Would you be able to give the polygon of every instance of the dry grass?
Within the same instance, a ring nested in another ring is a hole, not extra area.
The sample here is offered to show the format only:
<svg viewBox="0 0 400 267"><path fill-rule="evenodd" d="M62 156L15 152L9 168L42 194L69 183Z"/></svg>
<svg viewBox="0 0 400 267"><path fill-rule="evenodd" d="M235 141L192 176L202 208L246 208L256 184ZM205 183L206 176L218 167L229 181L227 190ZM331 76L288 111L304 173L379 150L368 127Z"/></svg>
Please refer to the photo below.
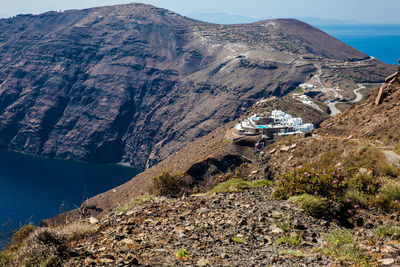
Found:
<svg viewBox="0 0 400 267"><path fill-rule="evenodd" d="M97 231L97 227L83 223L73 223L68 225L57 227L36 228L25 235L18 235L13 238L13 243L5 251L1 253L0 262L3 266L60 266L63 260L68 258L70 250L69 246L71 241L77 240L95 233ZM25 233L26 231L21 232Z"/></svg>

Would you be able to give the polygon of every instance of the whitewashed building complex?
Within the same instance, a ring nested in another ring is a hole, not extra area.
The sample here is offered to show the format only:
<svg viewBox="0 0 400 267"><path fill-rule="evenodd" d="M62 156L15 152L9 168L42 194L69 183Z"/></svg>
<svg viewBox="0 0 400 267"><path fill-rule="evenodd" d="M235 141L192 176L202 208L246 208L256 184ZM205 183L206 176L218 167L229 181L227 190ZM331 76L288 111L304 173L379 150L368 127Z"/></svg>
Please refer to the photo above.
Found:
<svg viewBox="0 0 400 267"><path fill-rule="evenodd" d="M313 130L314 128L313 124L309 123L303 124L302 118L294 118L290 115L282 111L278 110L273 110L270 115L259 115L255 114L248 118L242 121L235 125L233 132L238 137L244 136L261 135L265 138L270 139L275 139L276 135L281 136L285 135L289 135L299 133L305 133Z"/></svg>

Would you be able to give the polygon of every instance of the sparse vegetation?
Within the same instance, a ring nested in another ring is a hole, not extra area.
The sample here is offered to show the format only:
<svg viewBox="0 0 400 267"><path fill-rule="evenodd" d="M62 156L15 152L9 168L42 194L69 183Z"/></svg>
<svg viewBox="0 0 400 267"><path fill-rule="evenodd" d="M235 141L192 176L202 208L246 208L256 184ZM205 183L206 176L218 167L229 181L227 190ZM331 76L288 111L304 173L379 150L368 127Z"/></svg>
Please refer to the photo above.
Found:
<svg viewBox="0 0 400 267"><path fill-rule="evenodd" d="M375 204L384 209L393 209L399 212L400 212L400 181L391 179L385 179L382 186L379 190L378 194L376 196L375 201L374 199Z"/></svg>
<svg viewBox="0 0 400 267"><path fill-rule="evenodd" d="M395 151L399 154L400 154L400 143L399 141L395 147Z"/></svg>
<svg viewBox="0 0 400 267"><path fill-rule="evenodd" d="M14 253L9 251L4 251L6 252L0 252L0 266L10 266L10 264L12 260L15 256L15 254Z"/></svg>
<svg viewBox="0 0 400 267"><path fill-rule="evenodd" d="M328 233L325 237L326 244L322 252L326 254L334 259L346 261L356 262L356 263L360 262L363 258L358 245L354 237L350 231L341 229L334 229Z"/></svg>
<svg viewBox="0 0 400 267"><path fill-rule="evenodd" d="M176 253L176 257L181 260L185 260L190 257L190 256L189 252L185 249L181 249Z"/></svg>
<svg viewBox="0 0 400 267"><path fill-rule="evenodd" d="M157 176L153 177L153 182L152 193L157 196L165 196L174 197L178 196L183 192L186 187L186 184L183 178L184 174L179 172L174 174L172 174L171 170L164 170Z"/></svg>
<svg viewBox="0 0 400 267"><path fill-rule="evenodd" d="M225 182L232 179L242 179L246 176L244 172L245 167L246 169L246 164L242 164L238 167L234 169L236 170L232 171L229 171L226 173L219 175L215 180L215 184L219 184L220 183Z"/></svg>
<svg viewBox="0 0 400 267"><path fill-rule="evenodd" d="M232 241L235 243L245 243L244 239L243 238L239 236L236 236L232 238Z"/></svg>
<svg viewBox="0 0 400 267"><path fill-rule="evenodd" d="M265 186L271 186L273 183L270 181L266 180L262 180L246 181L242 179L238 178L234 179L231 179L225 182L223 182L219 184L214 188L207 193L211 195L215 193L227 193L240 191L247 188L251 188Z"/></svg>
<svg viewBox="0 0 400 267"><path fill-rule="evenodd" d="M295 257L304 257L307 255L305 254L301 251L297 250L284 250L278 253L284 255L289 255Z"/></svg>
<svg viewBox="0 0 400 267"><path fill-rule="evenodd" d="M293 232L288 235L283 236L279 237L276 241L276 245L277 243L278 245L284 243L291 246L296 246L300 245L301 239L301 238L297 233Z"/></svg>
<svg viewBox="0 0 400 267"><path fill-rule="evenodd" d="M304 93L304 91L302 87L297 87L294 91L295 93L302 94Z"/></svg>
<svg viewBox="0 0 400 267"><path fill-rule="evenodd" d="M329 212L329 204L327 199L317 196L315 196L307 194L303 194L301 195L292 197L289 199L293 202L307 213L312 216L318 218L326 216Z"/></svg>
<svg viewBox="0 0 400 267"><path fill-rule="evenodd" d="M267 186L273 186L273 182L272 181L261 179L263 180L257 180L249 181L247 182L249 186L249 188L253 188Z"/></svg>
<svg viewBox="0 0 400 267"><path fill-rule="evenodd" d="M122 205L119 206L116 211L119 212L124 212L128 211L137 206L147 202L151 202L154 201L154 197L151 195L144 195L135 198Z"/></svg>
<svg viewBox="0 0 400 267"><path fill-rule="evenodd" d="M340 199L344 196L345 191L347 187L347 180L340 169L315 170L317 169L300 166L288 172L275 181L276 186L273 195L275 198L282 199L288 199L289 197L304 194L317 195L330 198L335 200Z"/></svg>
<svg viewBox="0 0 400 267"><path fill-rule="evenodd" d="M382 238L389 236L392 236L396 234L398 237L400 234L400 228L396 226L392 225L385 225L378 227L376 230L377 235L381 237Z"/></svg>
<svg viewBox="0 0 400 267"><path fill-rule="evenodd" d="M80 223L75 223L60 227L47 228L34 228L33 225L24 226L13 236L13 240L10 246L4 251L0 253L0 262L1 266L7 266L11 265L22 266L56 266L61 264L60 258L68 254L69 248L69 242L80 239L97 231L97 227L91 225Z"/></svg>
<svg viewBox="0 0 400 267"><path fill-rule="evenodd" d="M354 150L348 155L344 157L342 161L344 165L343 169L348 176L351 177L355 175L359 172L360 168L364 168L372 171L372 175L375 177L382 177L386 176L393 177L397 177L397 170L390 165L387 161L386 156L379 149L369 146L365 146L358 150Z"/></svg>

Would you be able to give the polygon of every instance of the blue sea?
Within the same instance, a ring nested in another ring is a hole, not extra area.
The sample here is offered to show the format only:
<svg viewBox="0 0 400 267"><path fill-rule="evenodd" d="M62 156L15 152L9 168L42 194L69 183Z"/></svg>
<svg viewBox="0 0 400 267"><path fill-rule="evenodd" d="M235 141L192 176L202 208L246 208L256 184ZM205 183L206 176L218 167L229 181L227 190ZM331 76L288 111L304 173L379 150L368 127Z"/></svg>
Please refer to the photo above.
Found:
<svg viewBox="0 0 400 267"><path fill-rule="evenodd" d="M56 216L58 214L79 207L84 200L113 188L126 182L139 173L136 169L114 164L90 164L36 157L2 150L0 151L0 249L5 235L9 234L10 225L13 230L24 224L31 223L37 224L40 220Z"/></svg>
<svg viewBox="0 0 400 267"><path fill-rule="evenodd" d="M398 64L398 60L400 59L400 25L354 25L348 26L343 25L339 26L317 26L322 30L340 40L355 48L388 64Z"/></svg>

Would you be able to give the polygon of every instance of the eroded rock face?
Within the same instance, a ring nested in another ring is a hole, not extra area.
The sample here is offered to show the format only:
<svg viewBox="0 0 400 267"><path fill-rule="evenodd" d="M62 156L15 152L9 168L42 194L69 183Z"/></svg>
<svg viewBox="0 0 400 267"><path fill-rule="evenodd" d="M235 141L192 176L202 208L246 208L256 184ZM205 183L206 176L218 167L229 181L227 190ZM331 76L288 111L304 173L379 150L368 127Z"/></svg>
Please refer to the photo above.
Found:
<svg viewBox="0 0 400 267"><path fill-rule="evenodd" d="M52 12L39 15L22 15L9 19L0 20L0 147L33 154L64 159L103 162L129 162L141 170L150 166L182 147L188 142L206 134L226 122L238 117L257 100L273 95L280 96L287 94L316 71L313 61L308 61L304 55L310 55L331 60L362 60L368 56L307 25L295 20L275 20L243 25L224 26L204 23L186 18L165 10L142 4L132 4L76 11Z"/></svg>

